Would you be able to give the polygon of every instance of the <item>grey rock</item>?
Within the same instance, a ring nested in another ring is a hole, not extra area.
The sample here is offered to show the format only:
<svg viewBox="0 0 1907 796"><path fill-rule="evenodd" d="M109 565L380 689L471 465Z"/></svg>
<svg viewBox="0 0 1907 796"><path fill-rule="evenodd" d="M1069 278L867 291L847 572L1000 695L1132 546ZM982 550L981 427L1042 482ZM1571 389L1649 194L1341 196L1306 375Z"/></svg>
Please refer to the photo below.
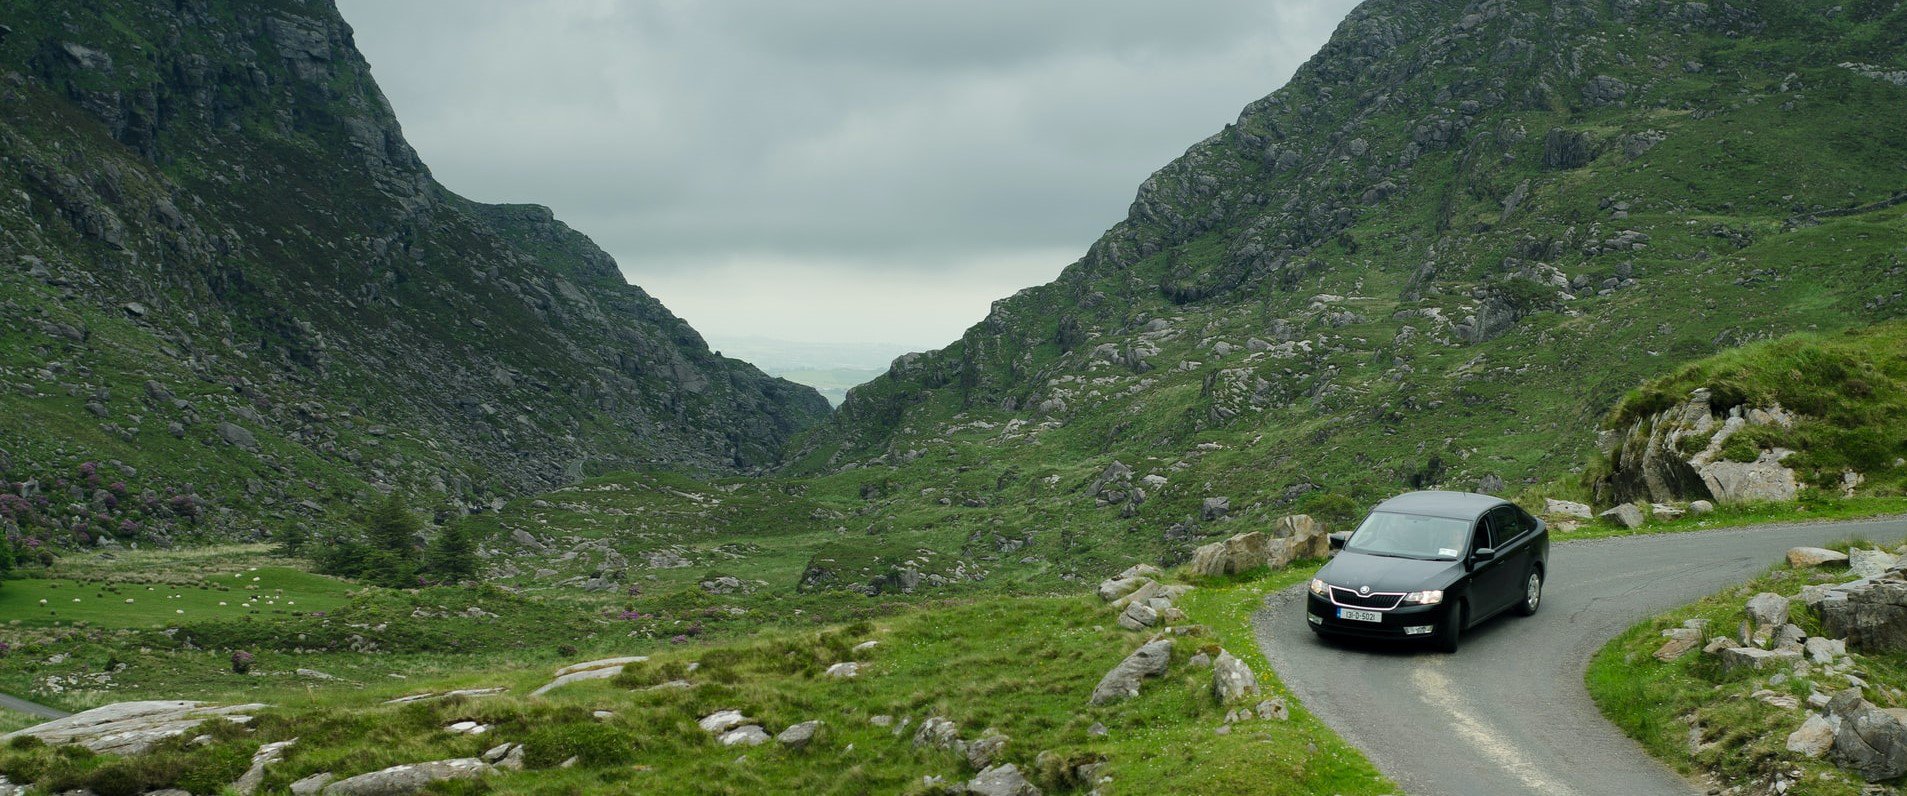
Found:
<svg viewBox="0 0 1907 796"><path fill-rule="evenodd" d="M135 755L145 752L160 741L190 732L207 720L218 718L244 723L250 720L248 712L267 707L261 704L248 704L220 707L192 701L135 701L111 704L50 721L0 736L0 743L24 736L36 737L50 745L77 744L101 754Z"/></svg>
<svg viewBox="0 0 1907 796"><path fill-rule="evenodd" d="M825 672L826 676L835 678L846 679L857 677L860 672L860 662L840 662L830 666Z"/></svg>
<svg viewBox="0 0 1907 796"><path fill-rule="evenodd" d="M1828 664L1846 655L1846 644L1844 640L1819 637L1807 638L1803 645L1804 652L1811 661L1818 664Z"/></svg>
<svg viewBox="0 0 1907 796"><path fill-rule="evenodd" d="M1723 669L1729 671L1745 668L1759 670L1781 667L1787 667L1802 660L1802 654L1794 650L1774 650L1738 646L1720 650L1720 658Z"/></svg>
<svg viewBox="0 0 1907 796"><path fill-rule="evenodd" d="M957 723L942 717L930 717L921 723L913 738L914 746L947 750L958 750L962 748L962 743L959 737L959 728Z"/></svg>
<svg viewBox="0 0 1907 796"><path fill-rule="evenodd" d="M1158 612L1147 604L1135 602L1129 604L1119 617L1117 621L1120 626L1133 631L1138 631L1158 625L1160 618Z"/></svg>
<svg viewBox="0 0 1907 796"><path fill-rule="evenodd" d="M1907 731L1897 717L1863 700L1858 689L1848 689L1835 695L1827 708L1828 714L1841 720L1827 757L1837 766L1852 771L1870 782L1892 779L1907 774Z"/></svg>
<svg viewBox="0 0 1907 796"><path fill-rule="evenodd" d="M725 733L737 727L748 724L752 721L739 711L735 710L722 710L710 714L698 720L698 726L706 732L718 735Z"/></svg>
<svg viewBox="0 0 1907 796"><path fill-rule="evenodd" d="M1552 499L1545 499L1545 514L1587 520L1592 519L1593 515L1591 507L1585 504L1571 501Z"/></svg>
<svg viewBox="0 0 1907 796"><path fill-rule="evenodd" d="M1764 631L1770 633L1788 621L1790 607L1788 599L1778 594L1767 592L1755 594L1746 604L1747 613L1756 630L1757 635L1761 635Z"/></svg>
<svg viewBox="0 0 1907 796"><path fill-rule="evenodd" d="M806 748L814 741L824 726L824 722L817 720L810 720L790 726L775 736L775 740L785 748L798 751Z"/></svg>
<svg viewBox="0 0 1907 796"><path fill-rule="evenodd" d="M1668 662L1677 659L1688 653L1701 643L1701 633L1700 629L1684 628L1674 628L1664 633L1668 640L1652 654L1659 661Z"/></svg>
<svg viewBox="0 0 1907 796"><path fill-rule="evenodd" d="M323 789L335 779L335 775L329 772L321 772L300 779L291 783L289 789L293 796L316 796L321 793Z"/></svg>
<svg viewBox="0 0 1907 796"><path fill-rule="evenodd" d="M1819 758L1825 756L1833 746L1838 730L1839 718L1831 718L1816 714L1810 714L1800 728L1790 733L1786 740L1785 746L1787 750L1811 758Z"/></svg>
<svg viewBox="0 0 1907 796"><path fill-rule="evenodd" d="M1795 568L1811 568L1828 564L1849 562L1849 558L1847 554L1823 548L1813 547L1795 547L1787 551L1786 557L1789 564Z"/></svg>
<svg viewBox="0 0 1907 796"><path fill-rule="evenodd" d="M969 766L976 770L984 770L993 764L1001 755L1009 741L1008 736L990 731L981 738L966 744L965 753Z"/></svg>
<svg viewBox="0 0 1907 796"><path fill-rule="evenodd" d="M230 445L249 451L255 452L259 450L259 445L254 435L248 430L229 422L220 422L215 429L218 436Z"/></svg>
<svg viewBox="0 0 1907 796"><path fill-rule="evenodd" d="M399 765L337 781L325 786L321 793L325 796L408 796L422 791L431 784L439 781L476 778L489 772L491 767L478 758L460 758L454 759Z"/></svg>
<svg viewBox="0 0 1907 796"><path fill-rule="evenodd" d="M1120 577L1104 581L1098 586L1097 593L1102 600L1109 602L1116 600L1136 590L1150 580L1143 577Z"/></svg>
<svg viewBox="0 0 1907 796"><path fill-rule="evenodd" d="M1221 650L1213 665L1213 692L1220 703L1224 704L1243 699L1259 692L1259 687L1256 676L1248 666L1227 651Z"/></svg>
<svg viewBox="0 0 1907 796"><path fill-rule="evenodd" d="M1907 582L1884 580L1878 581L1858 582L1837 595L1833 592L1813 605L1825 635L1844 639L1849 648L1867 652L1907 652Z"/></svg>
<svg viewBox="0 0 1907 796"><path fill-rule="evenodd" d="M1147 643L1123 660L1105 675L1095 688L1091 698L1091 704L1102 705L1139 695L1143 678L1162 676L1167 670L1173 645L1170 640L1161 639Z"/></svg>
<svg viewBox="0 0 1907 796"><path fill-rule="evenodd" d="M1624 503L1603 512L1599 516L1603 519L1620 527L1633 530L1642 526L1644 522L1644 516L1639 508L1632 504Z"/></svg>
<svg viewBox="0 0 1907 796"><path fill-rule="evenodd" d="M967 791L976 796L1040 796L1042 791L1028 781L1015 765L1008 763L983 770L973 779L967 783Z"/></svg>
<svg viewBox="0 0 1907 796"><path fill-rule="evenodd" d="M1688 510L1690 514L1697 516L1705 515L1714 511L1715 506L1711 501L1699 499L1689 503Z"/></svg>
<svg viewBox="0 0 1907 796"><path fill-rule="evenodd" d="M1857 548L1850 550L1848 558L1850 574L1860 578L1878 578L1899 563L1899 558L1893 554L1881 550Z"/></svg>
<svg viewBox="0 0 1907 796"><path fill-rule="evenodd" d="M282 760L285 749L295 744L297 739L288 740L263 744L252 756L251 764L247 771L232 785L232 789L243 796L252 796L262 784L267 767Z"/></svg>
<svg viewBox="0 0 1907 796"><path fill-rule="evenodd" d="M1503 493L1507 488L1507 484L1503 478L1495 474L1487 474L1480 479L1476 491L1483 494L1496 495Z"/></svg>
<svg viewBox="0 0 1907 796"><path fill-rule="evenodd" d="M1230 501L1228 497L1207 497L1201 503L1201 515L1207 521L1219 519L1229 514L1230 508Z"/></svg>
<svg viewBox="0 0 1907 796"><path fill-rule="evenodd" d="M735 728L720 735L718 741L724 746L735 746L739 745L754 746L767 742L770 737L763 728L758 725L751 724Z"/></svg>

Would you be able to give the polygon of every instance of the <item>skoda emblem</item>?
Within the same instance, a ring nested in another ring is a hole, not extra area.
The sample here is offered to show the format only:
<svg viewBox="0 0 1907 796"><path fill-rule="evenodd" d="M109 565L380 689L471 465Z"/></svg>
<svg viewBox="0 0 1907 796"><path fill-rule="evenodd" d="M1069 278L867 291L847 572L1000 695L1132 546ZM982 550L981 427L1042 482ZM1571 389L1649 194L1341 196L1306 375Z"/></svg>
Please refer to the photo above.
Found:
<svg viewBox="0 0 1907 796"><path fill-rule="evenodd" d="M1362 596L1369 596L1371 592L1371 587L1367 585L1359 587L1358 593Z"/></svg>

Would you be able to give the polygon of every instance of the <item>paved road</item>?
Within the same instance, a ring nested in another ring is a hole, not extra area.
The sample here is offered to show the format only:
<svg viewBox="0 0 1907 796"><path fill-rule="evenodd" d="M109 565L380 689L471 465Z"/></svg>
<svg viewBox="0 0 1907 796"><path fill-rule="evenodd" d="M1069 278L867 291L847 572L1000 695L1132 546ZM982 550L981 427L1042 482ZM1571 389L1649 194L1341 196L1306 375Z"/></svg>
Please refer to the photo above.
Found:
<svg viewBox="0 0 1907 796"><path fill-rule="evenodd" d="M10 710L50 719L62 718L70 714L56 709L5 694L0 692L0 709Z"/></svg>
<svg viewBox="0 0 1907 796"><path fill-rule="evenodd" d="M1279 675L1306 706L1357 747L1408 793L1429 796L1692 794L1703 791L1656 761L1600 715L1582 682L1588 660L1603 644L1631 625L1749 578L1779 561L1787 548L1857 537L1896 544L1907 535L1907 518L1604 539L1553 545L1550 579L1539 615L1528 619L1505 616L1468 632L1456 655L1361 645L1326 646L1306 628L1301 587L1274 594L1253 618L1258 641Z"/></svg>

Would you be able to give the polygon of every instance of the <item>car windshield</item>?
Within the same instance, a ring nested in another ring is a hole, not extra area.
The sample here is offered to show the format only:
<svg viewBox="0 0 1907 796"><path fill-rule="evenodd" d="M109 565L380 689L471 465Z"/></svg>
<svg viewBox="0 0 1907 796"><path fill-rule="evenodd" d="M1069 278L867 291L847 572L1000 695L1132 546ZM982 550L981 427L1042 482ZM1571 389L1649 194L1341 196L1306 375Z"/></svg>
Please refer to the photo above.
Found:
<svg viewBox="0 0 1907 796"><path fill-rule="evenodd" d="M1461 519L1374 511L1360 526L1347 542L1346 547L1349 551L1368 554L1438 560L1457 560L1462 554L1471 524Z"/></svg>

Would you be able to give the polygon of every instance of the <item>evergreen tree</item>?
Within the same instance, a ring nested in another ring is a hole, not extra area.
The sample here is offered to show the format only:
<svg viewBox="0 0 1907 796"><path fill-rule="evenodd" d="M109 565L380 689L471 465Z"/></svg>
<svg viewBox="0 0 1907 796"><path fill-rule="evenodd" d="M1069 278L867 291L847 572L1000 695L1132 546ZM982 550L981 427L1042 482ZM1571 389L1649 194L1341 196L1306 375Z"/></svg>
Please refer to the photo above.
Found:
<svg viewBox="0 0 1907 796"><path fill-rule="evenodd" d="M415 539L422 527L420 520L413 514L400 496L393 493L370 514L365 526L366 547L363 551L360 578L365 581L395 588L416 586L419 553Z"/></svg>
<svg viewBox="0 0 1907 796"><path fill-rule="evenodd" d="M309 539L309 532L302 523L295 523L281 530L278 535L278 544L274 551L276 555L287 558L300 556L304 553Z"/></svg>
<svg viewBox="0 0 1907 796"><path fill-rule="evenodd" d="M426 571L446 583L455 583L476 579L479 567L473 539L466 523L461 520L452 520L444 525L434 540L426 559Z"/></svg>

